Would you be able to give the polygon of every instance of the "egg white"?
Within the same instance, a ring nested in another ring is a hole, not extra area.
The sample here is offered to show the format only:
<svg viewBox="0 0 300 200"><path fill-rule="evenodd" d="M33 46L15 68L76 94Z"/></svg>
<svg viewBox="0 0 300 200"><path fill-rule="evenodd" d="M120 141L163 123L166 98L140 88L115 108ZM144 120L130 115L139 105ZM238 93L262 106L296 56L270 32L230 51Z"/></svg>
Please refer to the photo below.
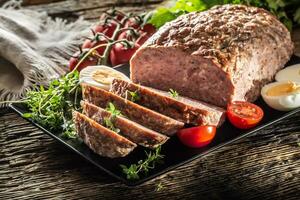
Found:
<svg viewBox="0 0 300 200"><path fill-rule="evenodd" d="M267 95L267 91L271 88L278 85L289 83L291 81L280 81L278 82L274 82L266 85L262 88L261 93L262 96L264 100L271 108L281 111L287 111L300 107L300 93L294 92L291 93L286 95L276 96L271 96Z"/></svg>
<svg viewBox="0 0 300 200"><path fill-rule="evenodd" d="M296 65L289 66L281 70L277 73L275 77L276 81L285 81L300 82L300 64L296 64Z"/></svg>
<svg viewBox="0 0 300 200"><path fill-rule="evenodd" d="M98 65L100 66L89 66L80 71L80 73L79 77L80 83L84 83L90 85L101 88L108 91L110 89L111 83L109 84L105 84L95 81L92 76L94 75L92 74L98 70L103 70L103 69L109 72L109 71L111 72L118 73L122 78L122 79L130 81L130 79L124 74L110 67L102 65ZM113 79L115 77L112 77L112 81Z"/></svg>

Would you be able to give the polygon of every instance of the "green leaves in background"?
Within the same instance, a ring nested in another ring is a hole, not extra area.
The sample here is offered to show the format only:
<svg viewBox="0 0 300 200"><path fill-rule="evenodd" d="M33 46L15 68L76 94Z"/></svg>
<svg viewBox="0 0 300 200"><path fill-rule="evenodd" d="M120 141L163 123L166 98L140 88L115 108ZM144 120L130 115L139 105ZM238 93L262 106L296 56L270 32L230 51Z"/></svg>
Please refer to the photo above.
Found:
<svg viewBox="0 0 300 200"><path fill-rule="evenodd" d="M282 22L283 22L290 31L294 25L300 25L300 0L177 0L179 1L174 1L174 5L169 8L158 8L154 13L152 17L148 22L159 28L167 22L171 21L175 19L179 16L190 12L199 11L203 11L208 9L216 5L231 4L242 4L250 6L260 7L270 11L272 13Z"/></svg>

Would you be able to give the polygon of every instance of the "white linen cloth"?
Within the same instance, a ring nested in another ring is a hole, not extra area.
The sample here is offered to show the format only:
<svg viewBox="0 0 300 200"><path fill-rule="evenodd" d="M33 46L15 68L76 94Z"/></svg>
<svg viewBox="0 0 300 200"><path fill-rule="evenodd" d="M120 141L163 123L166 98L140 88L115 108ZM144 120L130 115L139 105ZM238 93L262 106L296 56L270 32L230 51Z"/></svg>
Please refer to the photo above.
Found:
<svg viewBox="0 0 300 200"><path fill-rule="evenodd" d="M47 85L51 79L57 78L66 72L68 68L67 64L70 57L82 42L82 37L87 35L89 30L90 24L82 19L69 23L65 20L58 18L52 19L44 12L40 12L34 11L20 7L21 1L12 0L6 3L0 9L0 101L16 100L23 97L27 90L29 90L35 85Z"/></svg>

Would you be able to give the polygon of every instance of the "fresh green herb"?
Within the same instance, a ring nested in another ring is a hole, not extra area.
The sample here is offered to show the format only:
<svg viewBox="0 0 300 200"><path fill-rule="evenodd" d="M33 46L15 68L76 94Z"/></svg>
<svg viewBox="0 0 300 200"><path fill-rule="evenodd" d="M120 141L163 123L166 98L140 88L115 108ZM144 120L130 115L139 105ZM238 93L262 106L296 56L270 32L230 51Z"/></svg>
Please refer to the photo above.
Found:
<svg viewBox="0 0 300 200"><path fill-rule="evenodd" d="M178 92L172 89L171 88L169 92L170 96L172 96L174 98L178 98L179 95Z"/></svg>
<svg viewBox="0 0 300 200"><path fill-rule="evenodd" d="M76 131L74 122L71 120L66 120L63 125L63 131L62 136L66 138L73 139L77 138L77 133Z"/></svg>
<svg viewBox="0 0 300 200"><path fill-rule="evenodd" d="M121 111L116 109L115 105L112 103L110 101L106 109L108 111L114 116L118 116L121 115Z"/></svg>
<svg viewBox="0 0 300 200"><path fill-rule="evenodd" d="M284 23L289 30L291 30L293 25L300 25L300 0L275 0L277 1L271 0L178 0L172 7L168 8L159 8L155 11L153 15L149 21L151 23L158 28L163 25L167 22L172 20L183 14L195 11L203 11L208 9L216 5L229 4L242 4L251 6L260 7L270 11L272 13L282 22Z"/></svg>
<svg viewBox="0 0 300 200"><path fill-rule="evenodd" d="M134 91L134 92L127 90L126 89L126 93L129 93L131 98L130 100L133 102L136 102L140 100L140 96L138 92L139 91ZM127 97L127 94L126 95Z"/></svg>
<svg viewBox="0 0 300 200"><path fill-rule="evenodd" d="M121 111L117 109L113 103L109 102L109 103L106 109L108 111L112 114L111 115L110 117L105 117L104 120L104 126L113 131L117 133L121 132L120 131L120 129L116 128L114 124L114 123L116 116L120 116L121 115Z"/></svg>
<svg viewBox="0 0 300 200"><path fill-rule="evenodd" d="M164 188L164 187L160 181L156 187L155 191L159 192L160 191Z"/></svg>
<svg viewBox="0 0 300 200"><path fill-rule="evenodd" d="M116 128L113 121L114 121L115 117L113 114L111 117L105 117L104 120L104 126L113 131L117 133L121 132L120 131L120 129Z"/></svg>
<svg viewBox="0 0 300 200"><path fill-rule="evenodd" d="M150 170L155 168L156 164L162 163L163 161L164 155L161 155L161 147L159 146L160 147L156 148L154 152L152 151L148 152L150 153L145 152L147 157L145 160L141 160L136 164L132 164L128 167L124 165L120 165L121 169L122 167L122 172L125 174L127 179L132 180L136 180L140 178L140 173L147 174L149 171Z"/></svg>
<svg viewBox="0 0 300 200"><path fill-rule="evenodd" d="M44 127L46 127L53 131L61 130L63 131L63 135L69 138L73 138L77 135L74 132L74 127L71 120L72 118L72 110L76 108L76 102L78 90L80 90L79 81L79 73L76 71L72 71L66 75L61 78L57 80L52 81L47 89L42 86L31 91L27 92L25 102L30 112L23 115L25 117L30 118L38 123Z"/></svg>

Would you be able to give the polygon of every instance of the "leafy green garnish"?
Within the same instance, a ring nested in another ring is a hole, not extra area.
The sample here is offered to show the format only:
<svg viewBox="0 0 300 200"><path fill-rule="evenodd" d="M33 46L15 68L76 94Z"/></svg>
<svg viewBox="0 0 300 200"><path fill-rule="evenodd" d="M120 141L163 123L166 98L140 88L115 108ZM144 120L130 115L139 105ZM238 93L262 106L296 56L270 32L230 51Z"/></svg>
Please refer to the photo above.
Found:
<svg viewBox="0 0 300 200"><path fill-rule="evenodd" d="M136 164L132 164L128 167L124 165L120 165L121 169L122 167L122 172L125 174L127 179L130 180L136 180L140 178L140 173L148 174L146 173L150 172L148 171L155 168L156 164L162 163L163 161L164 155L161 155L161 147L159 146L160 147L156 148L154 152L152 151L151 151L148 153L145 151L147 157L145 160L141 160Z"/></svg>
<svg viewBox="0 0 300 200"><path fill-rule="evenodd" d="M114 123L116 116L120 116L121 115L121 111L117 109L113 103L109 102L107 108L105 109L111 113L111 116L109 117L105 117L104 120L104 126L113 131L117 133L121 132L120 131L120 129L116 128L114 124Z"/></svg>
<svg viewBox="0 0 300 200"><path fill-rule="evenodd" d="M104 120L104 126L113 131L117 133L121 132L120 131L120 129L116 128L113 121L115 120L115 118L113 114L111 117L105 117Z"/></svg>
<svg viewBox="0 0 300 200"><path fill-rule="evenodd" d="M289 30L291 30L293 25L300 25L300 0L275 0L277 1L271 0L178 0L172 7L168 8L158 8L154 13L149 21L152 24L158 28L165 24L167 22L171 21L175 19L180 15L195 11L203 11L208 9L216 5L231 4L241 4L263 8L273 13L280 21L284 23Z"/></svg>
<svg viewBox="0 0 300 200"><path fill-rule="evenodd" d="M128 90L125 92L129 92L131 99L129 99L133 102L136 102L140 100L140 96L138 92L139 91L133 91L135 92L129 91Z"/></svg>
<svg viewBox="0 0 300 200"><path fill-rule="evenodd" d="M178 98L179 95L178 92L172 89L171 88L169 92L170 96L172 96L174 98Z"/></svg>
<svg viewBox="0 0 300 200"><path fill-rule="evenodd" d="M121 111L116 109L115 105L113 103L109 102L107 107L106 110L110 112L112 115L117 116L121 115Z"/></svg>
<svg viewBox="0 0 300 200"><path fill-rule="evenodd" d="M63 130L63 136L70 138L74 138L76 135L72 120L72 110L76 108L76 102L78 90L80 90L79 81L79 73L76 70L70 73L57 80L52 81L46 89L42 86L31 91L27 92L25 102L30 112L24 114L23 117L29 118L38 123L42 126L48 128L53 131Z"/></svg>

